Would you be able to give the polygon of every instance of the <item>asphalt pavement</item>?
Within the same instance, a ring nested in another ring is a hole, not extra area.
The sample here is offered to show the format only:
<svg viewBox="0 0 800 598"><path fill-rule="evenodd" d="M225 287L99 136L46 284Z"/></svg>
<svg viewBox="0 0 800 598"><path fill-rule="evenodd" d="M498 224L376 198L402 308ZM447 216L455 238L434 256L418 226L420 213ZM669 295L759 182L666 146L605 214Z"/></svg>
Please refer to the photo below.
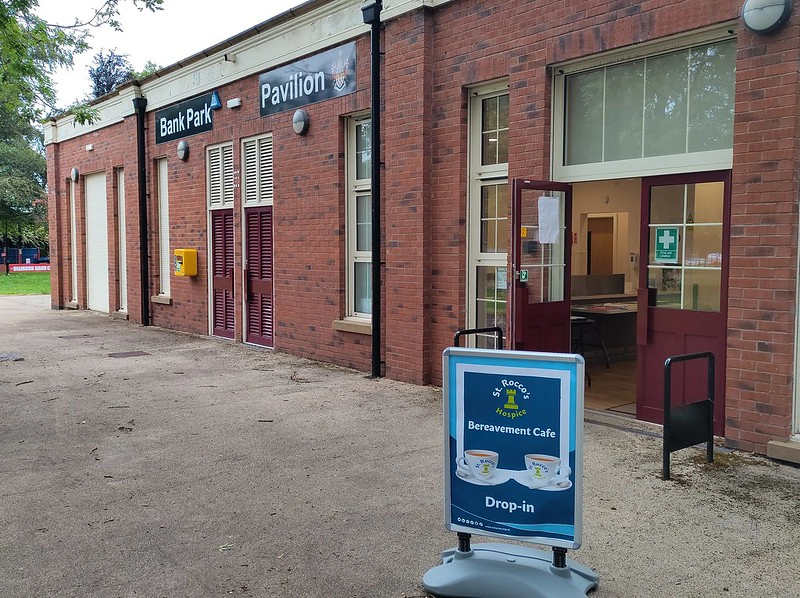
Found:
<svg viewBox="0 0 800 598"><path fill-rule="evenodd" d="M425 597L421 578L457 540L443 525L442 400L439 388L414 386L271 351L134 324L87 311L51 311L49 297L0 297L0 597L315 597L326 598ZM585 413L583 546L568 556L595 571L601 579L595 597L748 597L797 596L800 589L800 470L790 465L718 448L714 464L705 464L703 448L685 449L672 456L672 481L661 481L661 427L589 410Z"/></svg>

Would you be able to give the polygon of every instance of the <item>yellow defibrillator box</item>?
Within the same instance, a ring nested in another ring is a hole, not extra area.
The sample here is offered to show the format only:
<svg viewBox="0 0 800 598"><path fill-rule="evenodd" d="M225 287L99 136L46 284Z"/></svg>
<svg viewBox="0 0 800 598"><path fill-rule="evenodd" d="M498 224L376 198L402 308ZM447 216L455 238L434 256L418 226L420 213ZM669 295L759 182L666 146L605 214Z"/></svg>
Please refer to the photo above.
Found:
<svg viewBox="0 0 800 598"><path fill-rule="evenodd" d="M174 274L177 276L197 276L197 250L193 249L174 249Z"/></svg>

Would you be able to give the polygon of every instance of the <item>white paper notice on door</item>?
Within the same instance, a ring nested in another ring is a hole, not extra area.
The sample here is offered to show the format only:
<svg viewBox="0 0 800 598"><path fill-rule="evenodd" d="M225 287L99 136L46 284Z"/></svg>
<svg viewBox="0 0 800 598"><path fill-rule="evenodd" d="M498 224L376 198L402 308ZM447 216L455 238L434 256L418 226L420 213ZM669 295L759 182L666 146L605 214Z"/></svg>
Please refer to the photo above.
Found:
<svg viewBox="0 0 800 598"><path fill-rule="evenodd" d="M539 238L539 242L550 244L557 243L559 239L560 220L559 217L559 198L551 196L541 196L538 200Z"/></svg>

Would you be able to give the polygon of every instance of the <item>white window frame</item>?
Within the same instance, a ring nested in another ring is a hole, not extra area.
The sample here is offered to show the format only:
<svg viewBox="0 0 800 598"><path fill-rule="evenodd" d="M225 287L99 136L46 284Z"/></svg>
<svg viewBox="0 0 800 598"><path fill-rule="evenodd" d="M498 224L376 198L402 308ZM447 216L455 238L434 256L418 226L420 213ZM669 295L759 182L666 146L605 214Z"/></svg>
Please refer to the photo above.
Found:
<svg viewBox="0 0 800 598"><path fill-rule="evenodd" d="M369 313L361 312L356 309L355 294L355 263L372 263L372 251L357 250L357 198L366 194L371 194L371 171L369 178L357 179L356 142L356 133L358 125L371 120L369 113L353 115L347 118L346 125L346 150L345 154L346 176L346 299L346 319L360 322L371 323L373 316Z"/></svg>
<svg viewBox="0 0 800 598"><path fill-rule="evenodd" d="M553 111L551 136L552 150L551 179L563 182L594 181L621 178L632 178L679 173L731 169L733 162L733 149L728 149L574 165L565 165L566 103L566 77L582 72L686 49L696 46L734 39L737 27L735 21L718 26L649 43L642 43L635 46L561 64L553 65L553 96L552 101Z"/></svg>
<svg viewBox="0 0 800 598"><path fill-rule="evenodd" d="M489 185L504 184L509 185L508 174L508 163L481 165L482 137L482 101L493 96L509 95L509 86L507 81L501 81L469 90L468 129L468 180L467 217L467 287L466 308L467 328L474 328L477 324L477 267L491 267L508 269L509 252L484 253L480 251L481 229L481 203L482 187ZM512 199L509 186L509 220ZM507 319L510 315L510 302L507 302ZM467 339L471 343L475 339Z"/></svg>
<svg viewBox="0 0 800 598"><path fill-rule="evenodd" d="M157 159L158 228L159 232L158 238L159 244L159 297L170 297L171 289L170 279L173 262L170 252L169 215L168 162L166 158Z"/></svg>
<svg viewBox="0 0 800 598"><path fill-rule="evenodd" d="M209 210L218 209L228 209L233 207L235 194L234 183L233 150L232 141L211 146L206 148L207 204Z"/></svg>
<svg viewBox="0 0 800 598"><path fill-rule="evenodd" d="M77 229L76 198L76 183L70 179L69 184L70 220L70 246L71 268L70 267L71 277L70 285L71 293L71 303L78 305L78 278Z"/></svg>
<svg viewBox="0 0 800 598"><path fill-rule="evenodd" d="M119 301L118 310L122 313L127 313L128 309L127 300L128 287L127 270L127 227L125 193L125 176L124 169L119 168L115 171L117 182L117 203L118 217L117 221L118 231L118 257Z"/></svg>
<svg viewBox="0 0 800 598"><path fill-rule="evenodd" d="M241 143L242 187L242 207L270 206L274 201L274 161L273 138L272 133L243 139Z"/></svg>

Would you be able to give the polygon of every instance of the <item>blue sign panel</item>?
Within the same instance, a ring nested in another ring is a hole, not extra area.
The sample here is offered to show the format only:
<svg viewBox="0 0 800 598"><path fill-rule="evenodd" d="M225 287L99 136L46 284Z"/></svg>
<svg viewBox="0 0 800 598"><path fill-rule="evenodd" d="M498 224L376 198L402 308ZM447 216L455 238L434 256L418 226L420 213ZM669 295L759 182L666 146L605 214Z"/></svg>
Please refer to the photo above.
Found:
<svg viewBox="0 0 800 598"><path fill-rule="evenodd" d="M264 116L356 92L356 45L354 41L338 47L262 74L259 78L260 115Z"/></svg>
<svg viewBox="0 0 800 598"><path fill-rule="evenodd" d="M445 481L445 526L450 530L509 538L571 549L578 548L581 543L583 395L584 360L578 355L450 348L444 351Z"/></svg>

